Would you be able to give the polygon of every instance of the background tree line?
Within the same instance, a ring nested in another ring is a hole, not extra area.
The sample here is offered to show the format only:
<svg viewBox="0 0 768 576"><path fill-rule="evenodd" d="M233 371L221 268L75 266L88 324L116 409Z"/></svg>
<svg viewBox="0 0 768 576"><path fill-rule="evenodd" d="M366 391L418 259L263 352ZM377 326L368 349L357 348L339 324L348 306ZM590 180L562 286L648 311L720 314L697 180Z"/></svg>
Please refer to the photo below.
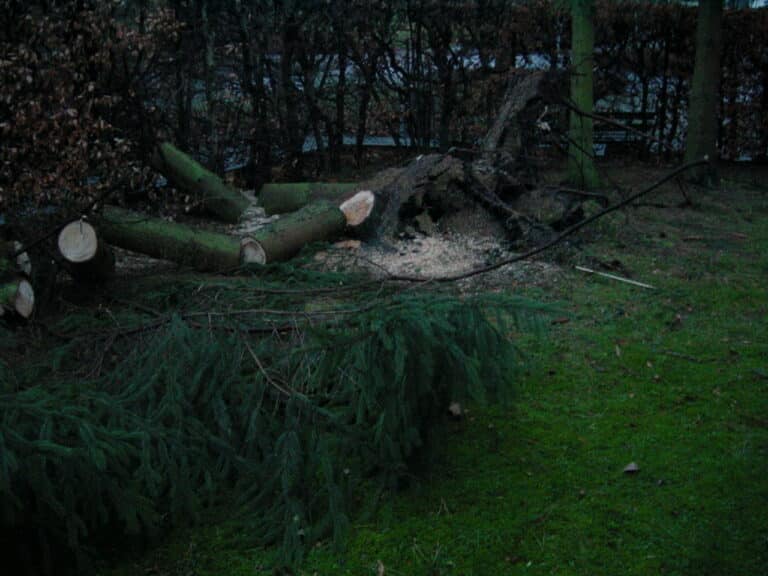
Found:
<svg viewBox="0 0 768 576"><path fill-rule="evenodd" d="M419 149L474 145L483 136L497 108L510 71L528 67L568 69L571 38L569 5L555 0L469 0L442 2L435 0L125 0L121 2L3 0L0 15L0 202L4 204L97 195L103 190L142 191L149 175L144 162L158 136L170 139L217 171L241 167L251 188L280 175L303 178L310 170L337 173L353 162L359 168L366 164L367 137L380 136L393 146ZM677 3L646 3L627 0L598 0L594 16L594 99L607 111L635 122L637 128L657 139L635 142L630 150L642 157L669 160L683 151L694 58L697 8ZM768 10L727 9L723 17L721 83L716 130L721 157L763 159L768 151L768 58L762 40L768 31ZM567 117L563 113L549 120L565 136Z"/></svg>

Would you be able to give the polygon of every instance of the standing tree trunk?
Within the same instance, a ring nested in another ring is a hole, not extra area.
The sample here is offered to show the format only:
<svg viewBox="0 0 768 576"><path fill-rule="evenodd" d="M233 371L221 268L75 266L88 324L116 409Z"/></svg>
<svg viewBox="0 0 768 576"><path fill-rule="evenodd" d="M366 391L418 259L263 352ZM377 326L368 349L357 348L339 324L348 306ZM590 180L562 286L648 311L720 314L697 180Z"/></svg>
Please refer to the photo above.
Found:
<svg viewBox="0 0 768 576"><path fill-rule="evenodd" d="M341 168L341 159L345 126L346 74L348 49L347 37L344 28L344 13L337 13L334 22L334 31L337 41L338 76L335 93L335 122L329 142L331 171L338 172ZM340 11L337 5L335 10Z"/></svg>
<svg viewBox="0 0 768 576"><path fill-rule="evenodd" d="M723 4L722 0L700 0L696 36L696 57L691 89L685 159L687 163L707 156L714 162L717 157L717 133L718 129L717 108L721 68L720 63L722 43L722 24ZM713 184L717 177L714 163L689 171L690 179L705 184Z"/></svg>
<svg viewBox="0 0 768 576"><path fill-rule="evenodd" d="M572 7L571 98L576 107L588 113L593 113L593 96L594 0L572 0ZM593 160L593 120L572 110L570 114L570 139L569 146L568 179L572 185L589 189L599 187L599 181Z"/></svg>
<svg viewBox="0 0 768 576"><path fill-rule="evenodd" d="M206 134L208 158L207 167L216 173L223 167L219 151L219 137L217 129L217 108L218 100L217 89L215 47L216 33L209 16L209 4L207 0L203 0L200 5L201 31L203 42L205 47L204 66L204 80L206 108Z"/></svg>

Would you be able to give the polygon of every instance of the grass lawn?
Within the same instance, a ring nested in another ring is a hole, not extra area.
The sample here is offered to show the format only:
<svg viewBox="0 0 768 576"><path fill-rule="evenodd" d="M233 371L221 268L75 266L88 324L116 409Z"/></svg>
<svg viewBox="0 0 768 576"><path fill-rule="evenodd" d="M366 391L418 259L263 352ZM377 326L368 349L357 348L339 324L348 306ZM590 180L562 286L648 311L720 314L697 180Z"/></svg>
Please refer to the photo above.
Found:
<svg viewBox="0 0 768 576"><path fill-rule="evenodd" d="M679 197L672 188L651 198L670 207L636 207L596 224L578 257L587 266L614 261L619 273L656 286L649 290L578 272L567 266L550 287L509 287L545 301L559 302L565 313L539 340L522 343L530 361L511 409L472 407L464 420L454 425L425 476L400 493L384 497L374 515L355 522L346 551L340 553L328 545L318 546L303 565L301 575L364 575L635 574L768 575L768 197L766 191L725 181L721 191L692 191L696 206L678 209ZM271 574L269 550L253 549L248 533L238 533L225 521L172 534L164 545L136 563L124 563L112 574ZM622 471L631 461L640 468L634 475Z"/></svg>

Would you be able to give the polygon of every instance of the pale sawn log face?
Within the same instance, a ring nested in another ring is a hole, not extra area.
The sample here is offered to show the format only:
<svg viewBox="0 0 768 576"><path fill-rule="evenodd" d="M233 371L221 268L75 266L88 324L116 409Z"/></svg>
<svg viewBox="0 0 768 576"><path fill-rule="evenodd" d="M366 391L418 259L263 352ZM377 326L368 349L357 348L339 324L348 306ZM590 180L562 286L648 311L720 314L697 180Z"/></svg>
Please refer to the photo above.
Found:
<svg viewBox="0 0 768 576"><path fill-rule="evenodd" d="M59 234L58 239L58 247L61 254L68 262L76 264L90 261L96 255L98 248L98 237L95 229L91 224L81 219L81 220L71 222L64 227Z"/></svg>

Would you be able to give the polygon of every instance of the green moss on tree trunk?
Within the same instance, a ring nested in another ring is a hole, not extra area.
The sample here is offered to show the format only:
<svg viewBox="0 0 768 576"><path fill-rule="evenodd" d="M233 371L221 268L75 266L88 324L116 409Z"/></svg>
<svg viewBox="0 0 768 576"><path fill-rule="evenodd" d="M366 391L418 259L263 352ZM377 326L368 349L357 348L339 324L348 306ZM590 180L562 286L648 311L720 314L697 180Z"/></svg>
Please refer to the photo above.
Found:
<svg viewBox="0 0 768 576"><path fill-rule="evenodd" d="M157 258L170 260L202 271L231 269L240 265L241 246L238 239L226 235L203 230L134 213L114 207L106 207L97 228L101 236L109 243L122 248Z"/></svg>
<svg viewBox="0 0 768 576"><path fill-rule="evenodd" d="M593 110L593 94L594 0L571 0L572 27L571 74L570 97L576 107L591 114ZM570 116L568 178L572 185L588 189L599 187L599 179L593 161L593 120L572 110Z"/></svg>
<svg viewBox="0 0 768 576"><path fill-rule="evenodd" d="M295 211L315 200L321 199L341 202L343 200L352 195L359 188L359 184L354 182L336 183L310 182L293 182L289 183L269 183L262 186L259 195L259 203L268 215L278 214Z"/></svg>
<svg viewBox="0 0 768 576"><path fill-rule="evenodd" d="M217 175L209 171L189 156L168 142L160 144L157 148L153 160L153 166L164 175L176 186L201 199L204 207L210 212L225 222L236 223L249 204L248 200L238 191L229 186Z"/></svg>
<svg viewBox="0 0 768 576"><path fill-rule="evenodd" d="M303 246L310 243L330 239L342 233L346 227L346 220L344 215L335 203L328 201L319 201L308 205L299 210L279 219L266 228L255 233L253 237L261 246L264 251L267 263L288 259L300 251Z"/></svg>

